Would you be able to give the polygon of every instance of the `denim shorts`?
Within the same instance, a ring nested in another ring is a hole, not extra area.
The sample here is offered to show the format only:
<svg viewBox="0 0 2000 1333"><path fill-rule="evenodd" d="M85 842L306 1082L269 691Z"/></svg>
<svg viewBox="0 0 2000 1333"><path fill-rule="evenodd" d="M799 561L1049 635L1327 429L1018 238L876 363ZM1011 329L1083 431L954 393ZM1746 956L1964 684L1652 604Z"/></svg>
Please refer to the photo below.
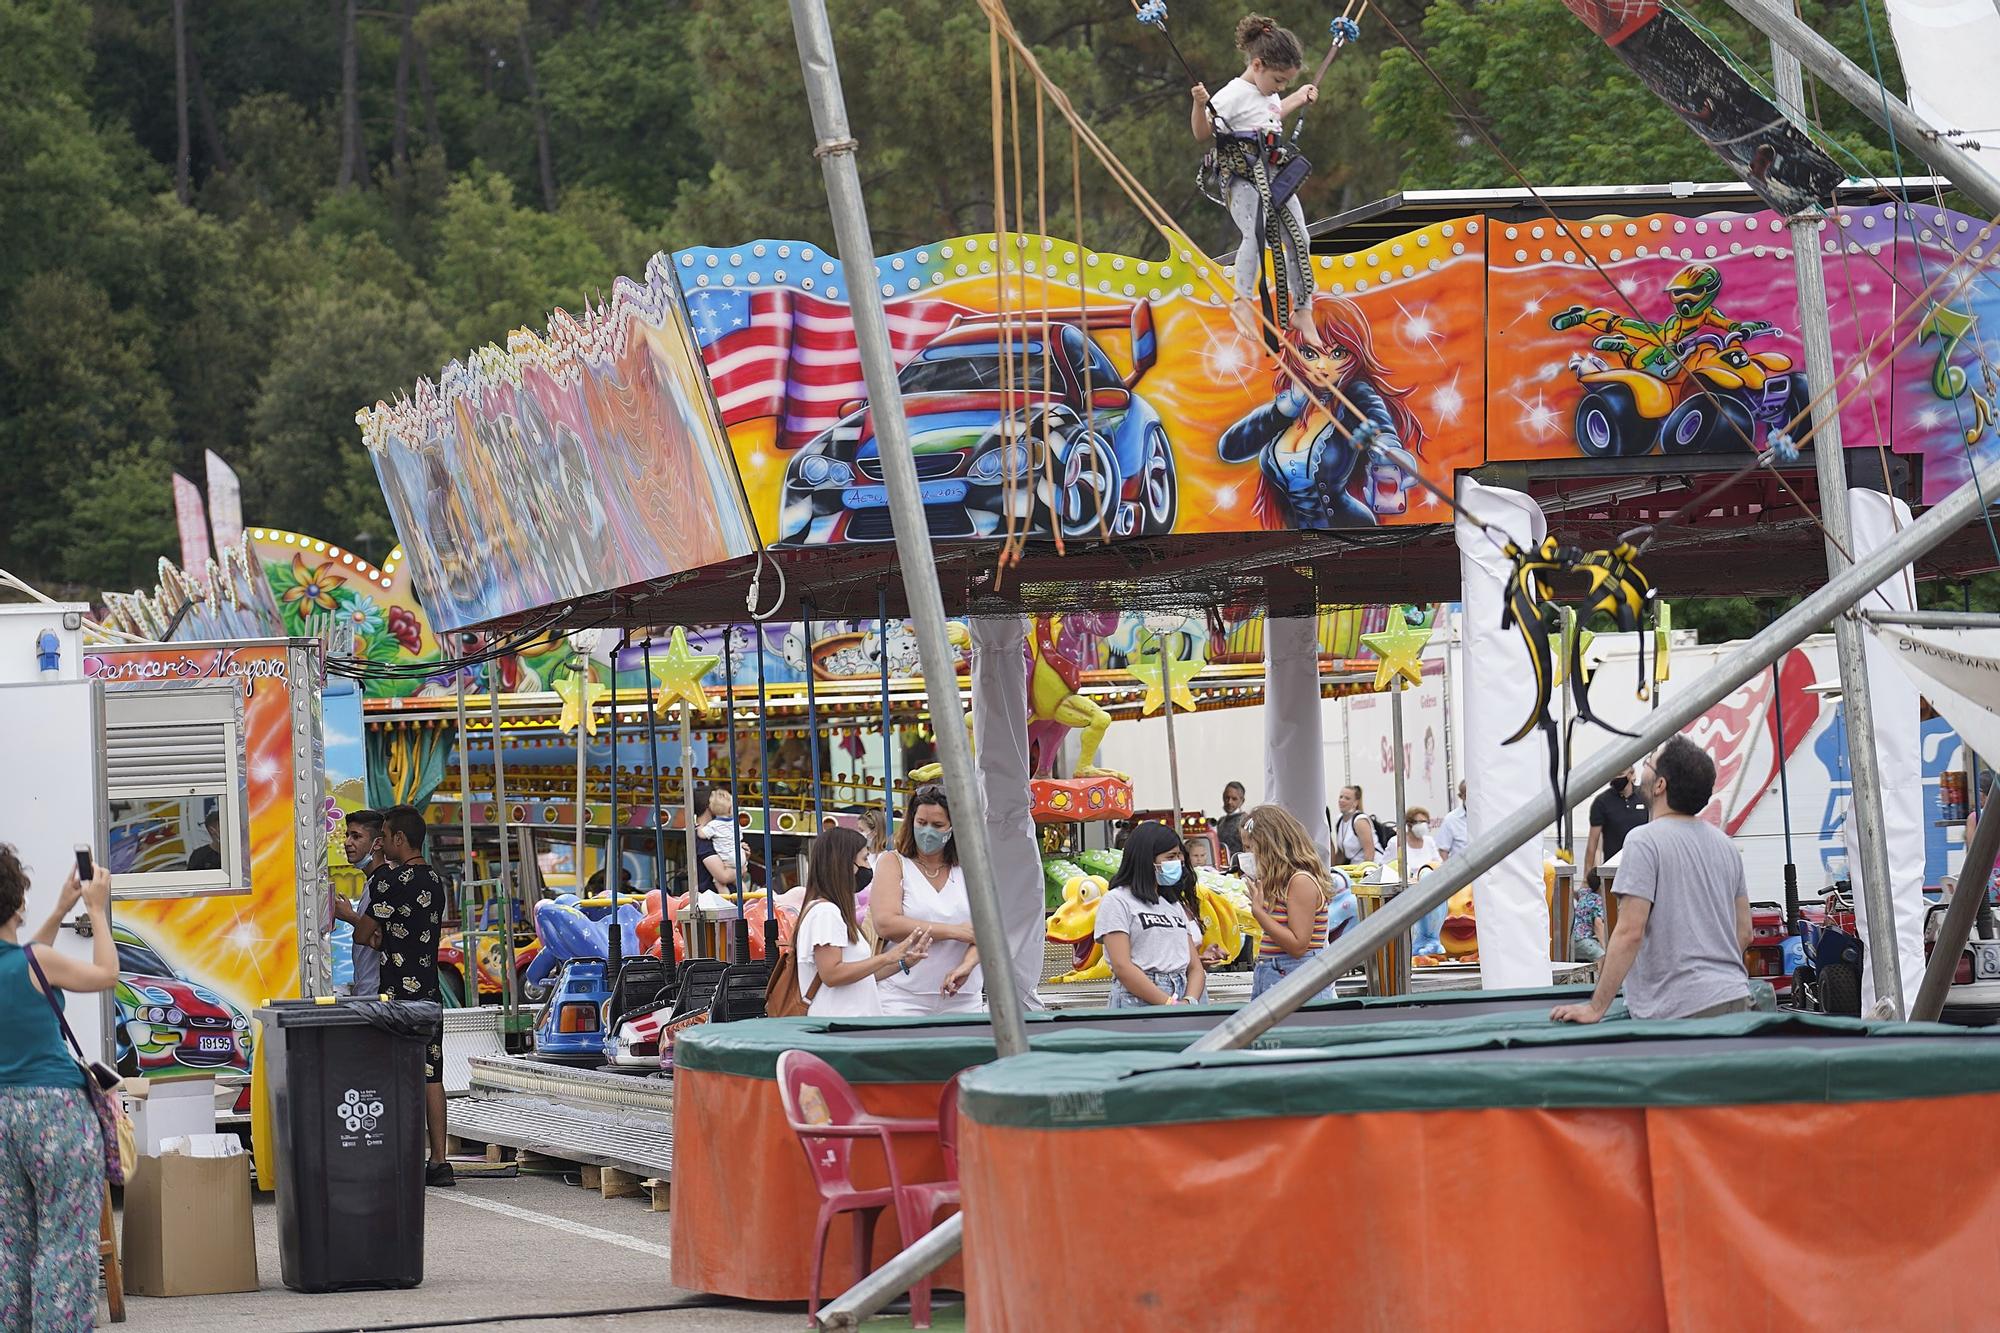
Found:
<svg viewBox="0 0 2000 1333"><path fill-rule="evenodd" d="M1185 1000L1187 995L1187 976L1185 971L1172 972L1147 970L1144 975L1171 998L1177 1000ZM1108 1008L1149 1007L1148 1002L1134 995L1114 976L1112 982Z"/></svg>
<svg viewBox="0 0 2000 1333"><path fill-rule="evenodd" d="M1295 957L1287 954L1274 957L1266 956L1258 958L1254 970L1251 996L1253 1000L1277 985L1280 980L1297 970L1318 954L1316 950L1301 956ZM1332 988L1327 989L1309 997L1309 1001L1334 998Z"/></svg>

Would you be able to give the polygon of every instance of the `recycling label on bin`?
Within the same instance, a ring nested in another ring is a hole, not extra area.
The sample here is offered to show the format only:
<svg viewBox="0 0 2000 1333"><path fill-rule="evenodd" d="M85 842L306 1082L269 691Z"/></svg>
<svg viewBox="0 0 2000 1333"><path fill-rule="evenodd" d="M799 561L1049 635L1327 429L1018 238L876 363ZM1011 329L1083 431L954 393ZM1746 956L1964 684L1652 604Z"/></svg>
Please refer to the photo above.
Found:
<svg viewBox="0 0 2000 1333"><path fill-rule="evenodd" d="M383 1127L385 1104L380 1093L374 1090L360 1090L349 1088L335 1108L335 1116L343 1130L335 1135L339 1145L342 1149L383 1147L388 1139Z"/></svg>

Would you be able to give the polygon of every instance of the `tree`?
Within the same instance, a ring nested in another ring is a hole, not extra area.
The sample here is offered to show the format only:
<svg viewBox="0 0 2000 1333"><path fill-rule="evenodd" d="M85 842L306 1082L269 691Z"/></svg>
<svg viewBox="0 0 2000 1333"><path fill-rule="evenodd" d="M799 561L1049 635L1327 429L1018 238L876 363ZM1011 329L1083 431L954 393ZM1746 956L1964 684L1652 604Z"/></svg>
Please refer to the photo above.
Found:
<svg viewBox="0 0 2000 1333"><path fill-rule="evenodd" d="M362 141L359 86L358 0L342 0L339 12L341 16L341 155L336 184L343 190L367 178L365 149Z"/></svg>
<svg viewBox="0 0 2000 1333"><path fill-rule="evenodd" d="M500 339L511 329L525 325L540 327L554 306L576 306L584 296L606 290L615 272L608 256L581 225L567 217L549 214L515 203L513 183L498 174L459 179L450 187L438 233L439 251L433 272L431 294L452 336L455 352Z"/></svg>
<svg viewBox="0 0 2000 1333"><path fill-rule="evenodd" d="M1693 133L1645 87L1604 43L1591 36L1560 0L1439 0L1426 11L1420 39L1431 66L1475 120L1534 185L1653 183L1727 178L1728 171ZM1386 49L1367 101L1377 135L1402 145L1406 188L1509 188L1520 184L1407 49ZM1705 6L1700 19L1712 26L1712 40L1742 60L1753 78L1768 82L1768 43L1722 7ZM1817 108L1842 151L1858 155L1869 171L1887 171L1886 155L1872 148L1859 113L1838 98L1821 99ZM1867 40L1856 4L1806 4L1808 22L1851 55L1867 62ZM1875 24L1886 33L1886 16L1877 14Z"/></svg>
<svg viewBox="0 0 2000 1333"><path fill-rule="evenodd" d="M58 567L67 579L97 592L150 588L156 581L157 562L162 555L172 555L178 564L178 542L166 445L157 441L144 445L127 446L76 476L64 492L70 519Z"/></svg>
<svg viewBox="0 0 2000 1333"><path fill-rule="evenodd" d="M290 291L265 374L247 418L249 441L245 505L267 522L345 542L360 531L387 532L386 512L354 420L357 410L408 387L418 369L441 365L449 341L424 305L391 295L369 282Z"/></svg>
<svg viewBox="0 0 2000 1333"><path fill-rule="evenodd" d="M94 462L172 434L171 395L151 365L151 345L133 329L133 318L117 314L103 288L73 271L47 270L25 279L4 311L9 337L0 341L0 457L7 461L8 484L0 489L0 565L28 576L58 569L75 534L69 507L76 477Z"/></svg>
<svg viewBox="0 0 2000 1333"><path fill-rule="evenodd" d="M175 106L177 130L177 142L175 162L175 196L184 207L191 202L188 85L188 51L186 21L186 0L173 0L173 19L175 74Z"/></svg>

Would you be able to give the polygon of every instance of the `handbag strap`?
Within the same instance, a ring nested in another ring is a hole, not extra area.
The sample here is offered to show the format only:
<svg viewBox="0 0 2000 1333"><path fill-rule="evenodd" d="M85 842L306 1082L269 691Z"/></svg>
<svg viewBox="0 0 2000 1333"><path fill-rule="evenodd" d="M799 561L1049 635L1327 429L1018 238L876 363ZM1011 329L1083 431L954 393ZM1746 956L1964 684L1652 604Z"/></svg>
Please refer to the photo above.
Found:
<svg viewBox="0 0 2000 1333"><path fill-rule="evenodd" d="M63 1035L78 1062L88 1065L89 1061L85 1055L67 1020L62 1007L56 998L55 993L33 952L32 946L24 946L22 950L35 976L40 983L44 997L57 1019Z"/></svg>

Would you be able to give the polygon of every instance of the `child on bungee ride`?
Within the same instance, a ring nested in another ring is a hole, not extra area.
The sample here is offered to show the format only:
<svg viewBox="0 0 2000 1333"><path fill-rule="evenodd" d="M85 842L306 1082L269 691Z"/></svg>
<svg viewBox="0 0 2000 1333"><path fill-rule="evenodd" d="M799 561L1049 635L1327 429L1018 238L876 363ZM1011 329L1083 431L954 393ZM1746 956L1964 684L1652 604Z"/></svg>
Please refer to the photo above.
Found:
<svg viewBox="0 0 2000 1333"><path fill-rule="evenodd" d="M1191 129L1197 142L1208 143L1220 134L1219 155L1226 183L1224 200L1241 236L1232 271L1236 295L1230 311L1240 332L1254 340L1260 333L1255 290L1263 265L1271 173L1266 136L1275 142L1285 116L1317 100L1318 87L1308 83L1281 99L1280 95L1300 75L1304 52L1299 37L1266 16L1251 14L1237 24L1235 42L1247 60L1244 72L1212 96L1203 83L1192 87ZM1279 222L1281 265L1279 319L1314 341L1309 322L1301 318L1311 293L1310 274L1303 258L1306 247L1306 218L1295 192L1283 200Z"/></svg>

